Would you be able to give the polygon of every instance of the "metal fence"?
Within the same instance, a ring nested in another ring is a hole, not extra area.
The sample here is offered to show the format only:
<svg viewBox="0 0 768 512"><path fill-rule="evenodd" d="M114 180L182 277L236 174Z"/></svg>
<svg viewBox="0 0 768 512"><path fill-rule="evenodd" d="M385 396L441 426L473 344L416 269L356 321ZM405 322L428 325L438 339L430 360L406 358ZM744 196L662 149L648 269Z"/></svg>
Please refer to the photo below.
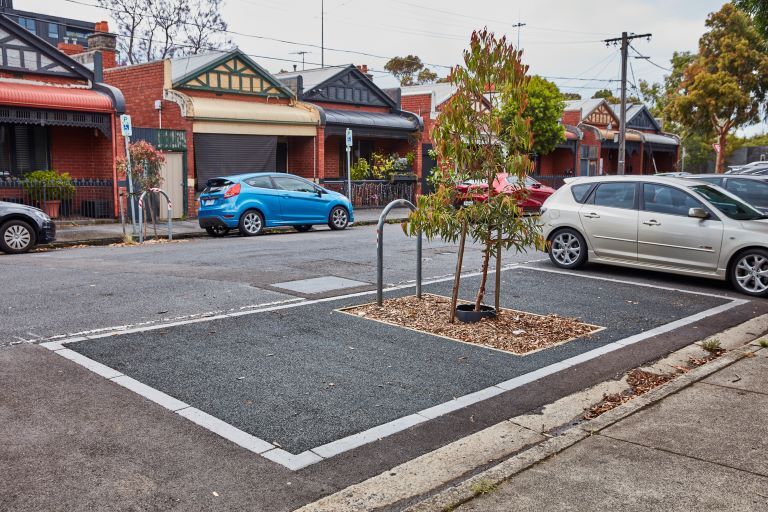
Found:
<svg viewBox="0 0 768 512"><path fill-rule="evenodd" d="M557 189L564 185L564 179L573 176L559 175L532 175L531 177L536 180L547 186Z"/></svg>
<svg viewBox="0 0 768 512"><path fill-rule="evenodd" d="M39 208L55 219L67 220L82 219L111 219L115 217L114 210L113 182L109 180L89 179L78 179L73 181L73 186L54 186L42 184L36 184L32 186L17 177L0 177L0 201L10 202Z"/></svg>
<svg viewBox="0 0 768 512"><path fill-rule="evenodd" d="M415 202L416 185L416 181L406 182L392 182L380 180L365 180L363 181L352 181L352 202L355 207L362 208L373 208L384 207L392 201L398 199L404 199ZM325 181L321 184L327 189L347 195L347 181Z"/></svg>

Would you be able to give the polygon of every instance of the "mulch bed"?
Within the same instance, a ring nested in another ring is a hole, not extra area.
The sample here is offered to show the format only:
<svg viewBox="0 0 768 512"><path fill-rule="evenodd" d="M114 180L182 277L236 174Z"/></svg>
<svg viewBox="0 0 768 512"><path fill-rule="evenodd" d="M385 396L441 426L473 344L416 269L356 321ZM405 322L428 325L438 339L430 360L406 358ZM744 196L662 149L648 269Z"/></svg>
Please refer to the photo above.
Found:
<svg viewBox="0 0 768 512"><path fill-rule="evenodd" d="M428 294L424 294L421 300L411 296L387 300L381 308L374 303L343 309L346 313L453 339L463 342L469 343L522 355L557 345L578 338L589 336L603 328L587 324L575 319L552 314L544 316L507 309L502 309L495 319L485 319L473 324L465 324L458 321L450 324L450 298Z"/></svg>

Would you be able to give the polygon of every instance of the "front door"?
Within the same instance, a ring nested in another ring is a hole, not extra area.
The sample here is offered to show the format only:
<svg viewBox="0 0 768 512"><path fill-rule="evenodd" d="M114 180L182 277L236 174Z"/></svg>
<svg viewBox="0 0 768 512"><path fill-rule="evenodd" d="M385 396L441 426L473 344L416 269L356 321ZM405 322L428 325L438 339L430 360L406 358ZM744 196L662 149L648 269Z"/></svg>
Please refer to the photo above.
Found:
<svg viewBox="0 0 768 512"><path fill-rule="evenodd" d="M701 219L687 216L690 208L701 208L708 210L702 203L685 191L666 185L645 183L643 187L642 201L638 227L638 260L642 262L705 271L717 270L724 228L721 221L711 213L710 219Z"/></svg>
<svg viewBox="0 0 768 512"><path fill-rule="evenodd" d="M598 257L613 258L633 261L637 259L637 222L638 216L636 194L637 196L637 184L633 182L610 182L600 184L589 199L580 210L580 219L589 240L589 244Z"/></svg>
<svg viewBox="0 0 768 512"><path fill-rule="evenodd" d="M272 178L280 192L280 201L283 220L288 223L304 223L323 222L327 221L327 195L318 194L318 187L306 180L291 176L277 176Z"/></svg>
<svg viewBox="0 0 768 512"><path fill-rule="evenodd" d="M164 190L168 195L172 204L172 208L171 213L173 218L181 218L184 214L184 153L164 153L165 161L161 173L163 182L160 188ZM160 220L167 220L168 216L168 211L164 199L160 199L159 216Z"/></svg>

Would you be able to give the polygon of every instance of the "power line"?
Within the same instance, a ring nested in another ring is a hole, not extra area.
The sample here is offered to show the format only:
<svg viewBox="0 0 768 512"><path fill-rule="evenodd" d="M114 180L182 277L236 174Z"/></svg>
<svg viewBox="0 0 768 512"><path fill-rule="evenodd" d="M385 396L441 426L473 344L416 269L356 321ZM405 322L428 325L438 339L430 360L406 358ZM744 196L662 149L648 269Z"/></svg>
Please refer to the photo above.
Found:
<svg viewBox="0 0 768 512"><path fill-rule="evenodd" d="M673 70L669 68L664 67L654 62L650 59L650 57L642 55L639 51L630 44L630 48L637 54L637 58L639 58L645 60L654 66L663 70L670 72L674 71Z"/></svg>

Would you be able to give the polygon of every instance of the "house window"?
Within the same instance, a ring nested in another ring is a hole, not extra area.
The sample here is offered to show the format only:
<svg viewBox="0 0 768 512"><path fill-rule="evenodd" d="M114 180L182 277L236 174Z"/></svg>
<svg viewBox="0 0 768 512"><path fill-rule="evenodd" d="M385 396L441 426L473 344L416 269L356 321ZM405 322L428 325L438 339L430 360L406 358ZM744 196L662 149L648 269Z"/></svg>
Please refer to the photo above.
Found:
<svg viewBox="0 0 768 512"><path fill-rule="evenodd" d="M18 20L19 25L20 25L26 29L30 32L34 34L36 33L36 24L34 19L22 17L19 17Z"/></svg>
<svg viewBox="0 0 768 512"><path fill-rule="evenodd" d="M58 39L59 36L58 25L55 23L48 22L48 37L52 39Z"/></svg>
<svg viewBox="0 0 768 512"><path fill-rule="evenodd" d="M66 30L66 36L70 41L71 44L77 44L80 42L84 42L86 38L86 34L82 32L71 30Z"/></svg>
<svg viewBox="0 0 768 512"><path fill-rule="evenodd" d="M36 170L45 170L49 168L48 134L46 128L42 126L0 124L0 176L4 175L21 176L25 173Z"/></svg>

